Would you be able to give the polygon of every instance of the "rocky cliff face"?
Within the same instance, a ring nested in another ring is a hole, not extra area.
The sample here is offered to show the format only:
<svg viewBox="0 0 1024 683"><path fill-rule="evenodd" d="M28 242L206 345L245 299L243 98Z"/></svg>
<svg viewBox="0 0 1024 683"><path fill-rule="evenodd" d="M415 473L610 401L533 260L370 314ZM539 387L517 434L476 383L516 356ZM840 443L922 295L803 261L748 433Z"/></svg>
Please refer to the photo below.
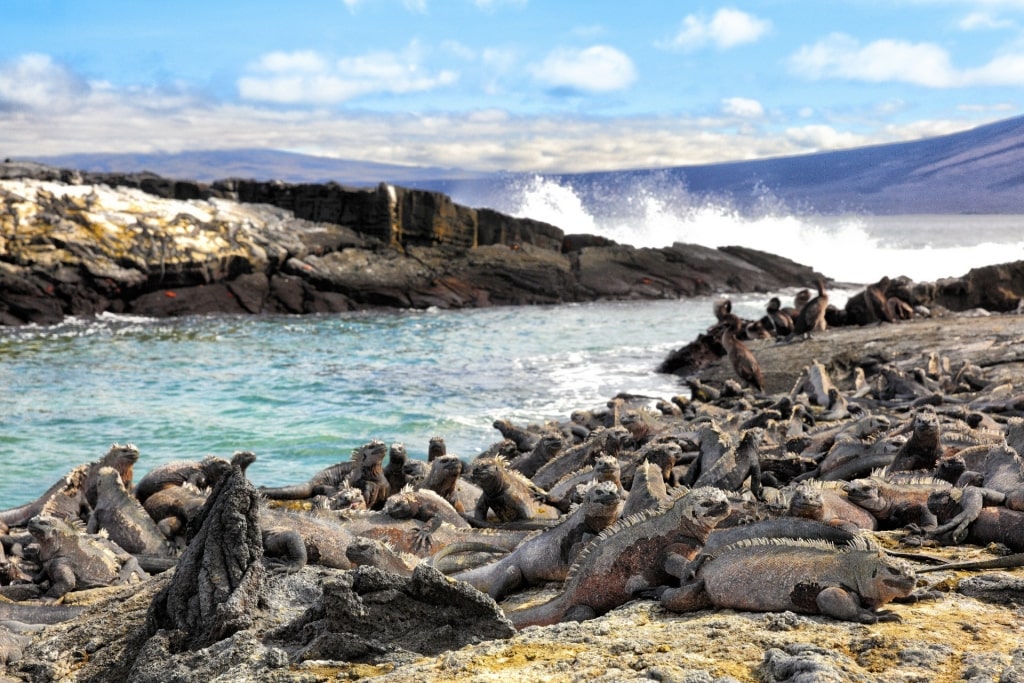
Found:
<svg viewBox="0 0 1024 683"><path fill-rule="evenodd" d="M775 256L745 249L715 249L679 244L663 249L638 249L593 236L568 234L549 224L461 206L443 194L382 185L370 189L229 180L208 185L145 174L127 176L88 174L24 164L0 164L0 324L54 323L69 315L91 315L106 311L158 316L212 313L332 312L379 306L449 308L617 299L675 298L721 291L762 291L811 283L820 275L809 268Z"/></svg>

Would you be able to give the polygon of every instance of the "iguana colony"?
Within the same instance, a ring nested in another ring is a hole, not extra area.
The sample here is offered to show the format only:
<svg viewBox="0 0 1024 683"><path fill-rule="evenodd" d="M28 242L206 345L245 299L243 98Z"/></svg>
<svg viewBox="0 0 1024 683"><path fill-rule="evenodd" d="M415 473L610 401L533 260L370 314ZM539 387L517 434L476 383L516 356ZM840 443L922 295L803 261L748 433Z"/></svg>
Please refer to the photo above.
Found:
<svg viewBox="0 0 1024 683"><path fill-rule="evenodd" d="M879 529L913 547L939 543L999 544L1024 553L1024 404L986 381L986 371L966 363L955 367L932 354L920 368L868 356L835 382L823 364L812 360L791 391L772 395L730 381L716 386L693 380L690 396L657 397L617 396L598 409L575 411L567 420L529 426L496 419L500 440L472 457L448 454L442 437L431 438L426 457L410 455L403 444L374 439L352 450L351 456L292 486L250 486L261 478L251 451L155 466L133 486L133 469L146 463L137 447L114 444L101 459L76 467L34 500L0 512L0 596L31 600L17 611L0 601L0 617L39 623L65 618L38 602L85 588L134 582L188 559L194 579L219 560L189 548L198 526L230 502L249 520L237 528L213 526L204 533L239 533L239 580L258 583L262 572L296 572L312 562L342 572L363 564L404 575L426 562L500 600L537 583L556 590L556 598L507 612L518 628L597 616L635 598L658 598L667 609L790 610L867 623L897 618L881 608L911 596L915 583L913 566L877 549L870 540ZM159 623L197 622L218 633L245 623L239 613L220 625L212 613L179 614L193 585L183 586L162 604ZM731 346L755 328L728 318ZM1020 565L1017 555L1003 561L980 561L975 569ZM817 332L817 314L796 324L796 330ZM217 584L197 589L219 596ZM786 323L779 307L768 313Z"/></svg>

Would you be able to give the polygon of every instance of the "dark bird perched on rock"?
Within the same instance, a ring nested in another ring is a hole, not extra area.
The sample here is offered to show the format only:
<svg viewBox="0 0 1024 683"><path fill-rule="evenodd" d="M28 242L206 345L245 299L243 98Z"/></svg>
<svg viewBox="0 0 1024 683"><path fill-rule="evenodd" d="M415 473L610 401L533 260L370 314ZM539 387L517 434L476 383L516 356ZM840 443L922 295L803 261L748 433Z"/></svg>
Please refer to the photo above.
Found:
<svg viewBox="0 0 1024 683"><path fill-rule="evenodd" d="M723 322L722 343L725 348L729 361L738 377L747 384L752 386L759 392L764 392L764 380L762 371L755 357L748 347L736 337L742 324L740 319L735 316L728 316Z"/></svg>
<svg viewBox="0 0 1024 683"><path fill-rule="evenodd" d="M793 334L801 334L823 331L827 328L825 317L829 302L829 298L822 279L818 279L817 284L818 295L808 301L793 319L794 323Z"/></svg>
<svg viewBox="0 0 1024 683"><path fill-rule="evenodd" d="M764 317L770 320L777 336L782 337L787 336L792 333L793 327L793 320L787 313L782 310L780 298L776 297L772 297L769 301L766 311L767 315Z"/></svg>

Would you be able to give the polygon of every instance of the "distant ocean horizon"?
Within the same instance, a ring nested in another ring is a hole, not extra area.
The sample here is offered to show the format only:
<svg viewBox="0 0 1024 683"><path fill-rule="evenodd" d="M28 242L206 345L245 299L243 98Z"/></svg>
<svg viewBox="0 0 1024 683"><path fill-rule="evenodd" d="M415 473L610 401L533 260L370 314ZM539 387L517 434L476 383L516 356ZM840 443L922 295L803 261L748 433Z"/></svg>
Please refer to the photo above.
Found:
<svg viewBox="0 0 1024 683"><path fill-rule="evenodd" d="M413 457L424 458L430 437L444 436L451 452L470 458L501 438L491 422L502 417L521 424L567 419L572 410L601 407L619 391L661 398L687 392L682 381L653 371L669 351L690 341L713 322L714 295L682 300L616 302L465 310L379 311L317 316L194 317L162 320L106 315L46 327L0 328L0 509L29 502L76 465L100 458L113 442L134 442L141 452L136 477L167 461L253 450L259 458L248 471L255 484L274 485L304 481L321 468L349 458L351 449L372 439L404 442ZM1024 259L1024 215L818 216L767 204L757 216L744 216L720 202L691 203L665 192L640 192L617 203L633 210L610 217L589 209L571 187L539 179L505 198L513 213L551 222L566 231L600 234L637 247L657 247L679 242L708 246L741 245L779 254L812 267L839 282L831 295L840 307L850 293L884 275L904 275L918 281L963 275L972 268ZM772 293L791 301L796 290L730 295L740 316L759 317Z"/></svg>

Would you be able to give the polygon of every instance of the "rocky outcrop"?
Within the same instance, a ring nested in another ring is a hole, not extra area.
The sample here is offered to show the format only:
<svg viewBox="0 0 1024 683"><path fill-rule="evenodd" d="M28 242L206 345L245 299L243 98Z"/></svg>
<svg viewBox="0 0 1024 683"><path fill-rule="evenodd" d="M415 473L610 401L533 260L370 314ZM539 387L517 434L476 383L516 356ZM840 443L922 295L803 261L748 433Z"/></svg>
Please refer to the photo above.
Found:
<svg viewBox="0 0 1024 683"><path fill-rule="evenodd" d="M663 249L638 249L591 235L567 235L554 225L456 205L447 195L384 185L369 189L347 188L333 183L297 185L239 180L219 181L211 185L166 179L150 174L88 174L27 164L0 164L0 325L57 323L66 315L88 316L107 311L154 316L218 313L238 314L334 312L372 307L452 308L623 299L675 298L721 291L761 291L811 283L821 274L783 258L743 248L713 249L679 243Z"/></svg>

